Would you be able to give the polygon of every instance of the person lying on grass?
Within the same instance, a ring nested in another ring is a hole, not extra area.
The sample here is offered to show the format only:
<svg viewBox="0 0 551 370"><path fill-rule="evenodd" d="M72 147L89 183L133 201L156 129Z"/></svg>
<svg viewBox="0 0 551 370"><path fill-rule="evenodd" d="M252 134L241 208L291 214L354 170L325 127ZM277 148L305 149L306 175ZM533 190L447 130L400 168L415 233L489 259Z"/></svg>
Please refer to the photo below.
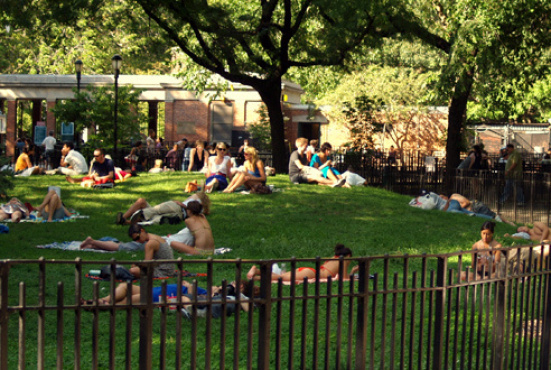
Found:
<svg viewBox="0 0 551 370"><path fill-rule="evenodd" d="M191 318L190 312L193 300L197 300L198 317L207 312L207 292L204 288L198 287L196 292L194 285L186 281L182 281L181 289L183 308L182 312L187 318ZM121 304L140 303L141 299L141 288L137 285L130 285L127 283L121 283L115 288L114 299L114 304ZM223 286L212 286L212 292L211 317L218 318L222 316L224 308L221 302L223 302ZM237 293L237 288L234 281L226 287L226 315L229 316L236 312L236 305L233 303L236 299ZM163 296L162 287L152 287L152 297L154 303L161 303ZM177 297L178 291L178 284L166 284L166 297ZM246 282L242 282L239 291L240 299L244 301L250 299L244 294L248 287ZM98 305L108 305L112 304L111 296L108 295L97 300ZM87 300L81 299L82 306L91 306L96 304L95 300ZM242 302L240 305L242 310L248 311L250 306L248 302ZM253 288L253 297L259 296L260 288L255 286ZM132 288L130 302L127 300L128 287Z"/></svg>
<svg viewBox="0 0 551 370"><path fill-rule="evenodd" d="M0 222L5 220L10 219L15 223L19 222L30 214L27 208L19 199L14 197L8 202L0 206Z"/></svg>
<svg viewBox="0 0 551 370"><path fill-rule="evenodd" d="M501 251L498 249L503 247L500 243L493 239L495 223L487 221L482 224L480 231L481 238L482 239L473 244L472 249L476 251L476 252L472 254L471 271L467 276L466 272L461 272L461 280L466 280L468 275L469 280L480 279L487 277L491 277L495 276L496 268L501 258Z"/></svg>
<svg viewBox="0 0 551 370"><path fill-rule="evenodd" d="M518 239L523 239L530 240L542 243L545 242L549 243L550 229L545 223L541 222L533 222L533 228L526 226L521 226L517 228L517 233L512 235L508 234L503 235L506 237L510 237Z"/></svg>
<svg viewBox="0 0 551 370"><path fill-rule="evenodd" d="M208 215L210 212L210 201L207 195L203 192L199 192L190 196L183 202L173 200L161 203L155 206L151 206L146 200L145 198L140 198L124 213L120 212L117 214L116 223L122 225L146 221L160 221L164 216L173 219L180 220L187 218L186 208L188 203L192 201L196 201L202 204L203 214Z"/></svg>
<svg viewBox="0 0 551 370"><path fill-rule="evenodd" d="M190 201L187 206L188 216L185 221L186 227L177 233L162 238L176 251L192 255L207 254L214 254L214 240L210 226L205 216L201 213L202 209L202 205L197 201ZM134 241L128 242L121 242L117 240L96 240L89 236L80 245L80 249L93 249L111 251L137 251L144 250L145 244ZM107 237L101 239L115 239Z"/></svg>
<svg viewBox="0 0 551 370"><path fill-rule="evenodd" d="M47 194L43 201L36 209L38 213L41 217L49 222L56 220L62 220L66 217L71 217L71 213L65 208L58 193L54 189L50 189Z"/></svg>
<svg viewBox="0 0 551 370"><path fill-rule="evenodd" d="M339 269L339 257L352 257L352 251L342 244L336 244L333 260L326 261L322 266L321 264L319 274L321 280L329 277L334 278L337 276ZM303 281L304 278L311 279L316 278L316 269L309 267L300 267L296 269L295 276L295 281ZM291 281L292 277L292 272L284 272L278 273L274 271L272 273L272 281L276 281L281 278L284 281ZM260 280L260 270L254 265L247 274L247 278L251 280L255 279ZM343 264L344 280L348 280L349 276L347 272L351 261L344 259ZM350 273L353 273L358 270L353 268Z"/></svg>

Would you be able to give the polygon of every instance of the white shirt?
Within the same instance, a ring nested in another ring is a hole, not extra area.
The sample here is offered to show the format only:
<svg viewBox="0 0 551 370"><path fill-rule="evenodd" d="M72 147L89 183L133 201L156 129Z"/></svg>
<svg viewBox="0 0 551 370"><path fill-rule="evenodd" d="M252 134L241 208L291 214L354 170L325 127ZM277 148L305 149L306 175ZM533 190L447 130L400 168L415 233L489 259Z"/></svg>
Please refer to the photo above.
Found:
<svg viewBox="0 0 551 370"><path fill-rule="evenodd" d="M45 146L45 149L48 150L54 150L56 142L57 142L55 138L52 136L47 136L43 141L41 145L41 146Z"/></svg>
<svg viewBox="0 0 551 370"><path fill-rule="evenodd" d="M227 164L229 160L230 162L230 157L228 156L224 156L224 158L221 164L216 164L215 162L216 156L213 156L209 157L209 162L211 162L210 171L211 169L211 175L213 175L217 173L222 173L227 176L231 175L227 172Z"/></svg>
<svg viewBox="0 0 551 370"><path fill-rule="evenodd" d="M88 172L88 166L85 159L82 155L82 154L74 150L70 150L68 154L67 154L64 161L76 171L82 174L84 174Z"/></svg>

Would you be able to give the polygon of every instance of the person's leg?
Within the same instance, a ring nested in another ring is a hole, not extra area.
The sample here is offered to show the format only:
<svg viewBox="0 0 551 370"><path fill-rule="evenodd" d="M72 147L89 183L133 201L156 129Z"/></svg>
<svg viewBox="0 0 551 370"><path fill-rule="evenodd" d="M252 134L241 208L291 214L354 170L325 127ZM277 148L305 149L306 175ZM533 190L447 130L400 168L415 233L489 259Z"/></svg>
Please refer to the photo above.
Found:
<svg viewBox="0 0 551 370"><path fill-rule="evenodd" d="M76 179L71 177L72 176L66 176L66 179L69 183L74 184L78 184L82 182L85 178Z"/></svg>
<svg viewBox="0 0 551 370"><path fill-rule="evenodd" d="M15 211L15 212L11 214L11 218L12 222L16 223L20 222L23 217L23 215L21 211Z"/></svg>
<svg viewBox="0 0 551 370"><path fill-rule="evenodd" d="M113 241L101 241L92 239L89 235L83 242L80 247L82 249L94 249L112 251L118 251L120 243L117 243Z"/></svg>
<svg viewBox="0 0 551 370"><path fill-rule="evenodd" d="M9 216L8 214L1 210L0 211L0 221L6 220L6 219L10 218L10 214Z"/></svg>
<svg viewBox="0 0 551 370"><path fill-rule="evenodd" d="M235 191L235 189L236 189L244 184L245 184L245 174L242 172L238 172L233 178L231 182L226 189L223 190L224 193L230 193Z"/></svg>
<svg viewBox="0 0 551 370"><path fill-rule="evenodd" d="M137 211L145 208L149 206L149 205L145 199L146 198L139 198L123 215L124 218L127 219L133 214Z"/></svg>
<svg viewBox="0 0 551 370"><path fill-rule="evenodd" d="M312 268L297 268L295 274L295 281L301 281L305 278L310 279L315 278L316 274L315 270ZM291 281L292 276L292 272L286 272L278 276L276 275L278 274L272 274L272 280L278 280L280 276L283 281ZM277 276L275 279L273 277Z"/></svg>
<svg viewBox="0 0 551 370"><path fill-rule="evenodd" d="M500 203L505 203L513 192L513 180L507 179L505 185L504 191L502 196L500 200Z"/></svg>
<svg viewBox="0 0 551 370"><path fill-rule="evenodd" d="M525 201L523 189L523 184L522 180L516 180L514 185L516 189L516 198L517 204L522 205L524 205Z"/></svg>
<svg viewBox="0 0 551 370"><path fill-rule="evenodd" d="M57 194L54 190L50 190L47 194L42 203L36 208L39 213L43 213L41 212L44 211L48 213L48 221L52 221L53 215L56 210L62 206L61 201Z"/></svg>
<svg viewBox="0 0 551 370"><path fill-rule="evenodd" d="M325 178L321 176L317 176L313 177L314 176L308 176L308 182L315 182L321 185L331 186L332 185L336 182L335 181L328 179Z"/></svg>
<svg viewBox="0 0 551 370"><path fill-rule="evenodd" d="M73 169L72 169L65 167L58 167L56 171L57 173L68 176L78 176L79 174L78 172Z"/></svg>
<svg viewBox="0 0 551 370"><path fill-rule="evenodd" d="M175 241L173 241L168 245L175 250L180 253L184 253L193 255L197 255L200 254L198 250L194 247L181 242Z"/></svg>
<svg viewBox="0 0 551 370"><path fill-rule="evenodd" d="M334 182L338 181L339 178L337 177L331 168L330 167L327 171L327 179L332 180Z"/></svg>
<svg viewBox="0 0 551 370"><path fill-rule="evenodd" d="M116 287L114 296L115 304L125 304L127 303L126 299L128 290L128 283L121 283ZM139 303L140 299L140 286L132 285L132 289L131 298L132 303ZM109 295L100 300L100 304L111 304L111 296Z"/></svg>

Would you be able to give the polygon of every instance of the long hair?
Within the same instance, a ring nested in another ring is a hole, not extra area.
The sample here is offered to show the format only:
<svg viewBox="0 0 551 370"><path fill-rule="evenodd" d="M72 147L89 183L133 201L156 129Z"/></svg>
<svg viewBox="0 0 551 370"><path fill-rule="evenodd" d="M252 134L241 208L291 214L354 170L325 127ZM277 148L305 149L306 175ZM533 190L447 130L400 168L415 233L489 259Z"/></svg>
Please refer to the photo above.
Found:
<svg viewBox="0 0 551 370"><path fill-rule="evenodd" d="M253 147L250 146L245 149L245 154L250 155L250 158L246 161L249 163L245 163L245 168L254 172L255 171L256 163L257 163L259 159L257 150Z"/></svg>

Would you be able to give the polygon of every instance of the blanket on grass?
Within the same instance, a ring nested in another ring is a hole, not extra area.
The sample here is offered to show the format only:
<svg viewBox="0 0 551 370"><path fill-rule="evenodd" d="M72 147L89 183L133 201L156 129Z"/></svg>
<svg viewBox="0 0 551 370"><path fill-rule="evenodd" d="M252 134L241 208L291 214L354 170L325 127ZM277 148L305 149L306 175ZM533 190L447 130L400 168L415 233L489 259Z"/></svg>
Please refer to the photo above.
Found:
<svg viewBox="0 0 551 370"><path fill-rule="evenodd" d="M63 242L54 242L49 244L39 245L35 247L42 249L60 249L70 251L87 251L103 253L115 253L110 251L95 249L81 249L80 246L82 243L82 241L65 241ZM222 248L216 248L213 255L219 255L227 253L233 250L230 248L220 247ZM113 241L118 242L117 238L108 237L104 237L97 240L104 241Z"/></svg>
<svg viewBox="0 0 551 370"><path fill-rule="evenodd" d="M54 220L51 222L72 222L78 219L87 219L90 217L87 215L74 214L69 217L66 217L60 220ZM24 219L20 220L21 223L27 222L30 223L45 223L48 221L40 217L38 217L32 214L30 216ZM2 221L2 222L7 223L11 223L12 221L11 219L7 219Z"/></svg>

